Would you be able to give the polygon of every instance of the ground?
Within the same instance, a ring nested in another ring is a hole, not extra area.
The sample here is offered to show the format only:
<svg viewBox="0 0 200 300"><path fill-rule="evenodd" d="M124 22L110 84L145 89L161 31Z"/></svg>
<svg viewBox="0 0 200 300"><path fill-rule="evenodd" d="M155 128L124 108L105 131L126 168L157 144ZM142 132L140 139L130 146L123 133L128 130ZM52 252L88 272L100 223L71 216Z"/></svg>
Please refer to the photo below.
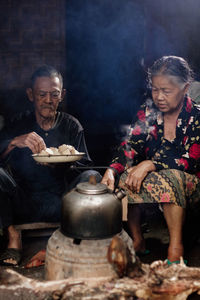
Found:
<svg viewBox="0 0 200 300"><path fill-rule="evenodd" d="M165 260L167 255L167 250L169 239L168 233L165 221L162 214L158 208L154 209L153 213L144 213L143 220L143 227L144 235L146 242L147 249L151 250L149 254L140 258L142 262L147 263L151 263L156 260ZM49 238L53 231L48 230L44 230L39 234L43 236L33 236L33 234L38 232L24 232L23 237L23 258L20 267L14 269L24 275L35 279L44 280L44 266L28 269L23 268L26 262L35 254L40 250L45 248L47 244ZM200 240L193 238L193 232L190 232L189 237L185 238L188 242L188 246L184 258L188 260L188 266L196 267L200 267ZM196 299L200 299L200 296L195 295L191 295L188 299L192 300ZM5 247L5 243L2 239L1 246L1 251L3 248L3 244ZM126 222L124 222L124 226L126 230Z"/></svg>

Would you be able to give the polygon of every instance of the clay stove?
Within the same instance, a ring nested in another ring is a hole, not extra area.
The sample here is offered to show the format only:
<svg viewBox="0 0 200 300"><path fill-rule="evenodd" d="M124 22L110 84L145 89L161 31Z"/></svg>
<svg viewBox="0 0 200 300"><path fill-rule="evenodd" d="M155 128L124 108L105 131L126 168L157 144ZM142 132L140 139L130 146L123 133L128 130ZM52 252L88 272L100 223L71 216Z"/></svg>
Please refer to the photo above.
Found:
<svg viewBox="0 0 200 300"><path fill-rule="evenodd" d="M71 277L89 281L95 278L109 280L118 276L112 266L108 261L107 256L108 249L112 240L113 236L118 235L128 245L134 261L135 257L132 240L122 228L122 207L121 200L125 194L120 191L117 193L110 193L106 185L99 183L97 184L92 176L89 182L79 183L74 190L65 195L62 200L62 209L61 228L54 232L48 242L46 255L45 270L45 276L47 280L59 280Z"/></svg>
<svg viewBox="0 0 200 300"><path fill-rule="evenodd" d="M107 259L107 254L108 248L111 242L112 238L103 239L95 240L81 240L79 245L74 239L64 236L58 228L53 234L49 240L47 247L45 269L45 278L48 280L57 280L69 278L84 279L82 280L92 281L98 279L109 280L117 277L117 275L113 268ZM123 230L118 234L127 245L129 245L129 249L132 247L131 251L134 257L135 255L132 240L124 230Z"/></svg>

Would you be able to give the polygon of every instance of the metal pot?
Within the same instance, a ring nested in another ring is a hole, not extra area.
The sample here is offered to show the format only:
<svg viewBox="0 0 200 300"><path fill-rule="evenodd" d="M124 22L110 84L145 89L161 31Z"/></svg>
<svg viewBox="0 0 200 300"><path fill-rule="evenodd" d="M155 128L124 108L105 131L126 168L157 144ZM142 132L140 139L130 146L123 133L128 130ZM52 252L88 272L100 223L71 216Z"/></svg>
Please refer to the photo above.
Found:
<svg viewBox="0 0 200 300"><path fill-rule="evenodd" d="M122 205L120 200L125 196L125 192L121 190L116 193L111 192L106 185L100 183L90 182L84 182L78 184L75 189L63 196L62 202L61 231L66 236L76 239L102 239L111 237L122 230Z"/></svg>

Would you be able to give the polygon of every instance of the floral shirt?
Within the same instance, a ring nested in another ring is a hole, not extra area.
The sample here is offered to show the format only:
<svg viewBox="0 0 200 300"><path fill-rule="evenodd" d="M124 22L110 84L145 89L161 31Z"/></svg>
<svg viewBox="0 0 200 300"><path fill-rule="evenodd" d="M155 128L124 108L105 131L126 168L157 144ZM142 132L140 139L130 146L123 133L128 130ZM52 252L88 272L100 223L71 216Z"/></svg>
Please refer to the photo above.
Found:
<svg viewBox="0 0 200 300"><path fill-rule="evenodd" d="M110 166L115 169L118 173L122 173L126 168L135 165L144 160L152 160L155 166L157 171L163 169L178 169L192 174L196 174L200 178L200 107L192 101L189 97L185 97L184 104L177 120L176 131L176 138L172 141L166 140L164 137L164 126L163 113L158 110L154 104L152 99L148 99L141 107L136 116L136 120L133 126L130 127L130 132L127 138L123 141L118 149L117 153Z"/></svg>

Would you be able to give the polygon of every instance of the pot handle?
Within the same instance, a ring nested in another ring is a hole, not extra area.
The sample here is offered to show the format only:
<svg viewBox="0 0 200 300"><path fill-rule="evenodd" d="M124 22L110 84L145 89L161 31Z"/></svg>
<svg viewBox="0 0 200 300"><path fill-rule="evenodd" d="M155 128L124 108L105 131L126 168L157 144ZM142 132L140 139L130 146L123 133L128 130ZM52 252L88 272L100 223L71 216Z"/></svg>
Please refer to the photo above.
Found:
<svg viewBox="0 0 200 300"><path fill-rule="evenodd" d="M111 167L107 166L81 166L71 165L70 168L71 169L75 170L80 169L110 169L115 170L115 169ZM118 186L119 181L120 177L118 173L115 171L116 179L115 177L114 191L109 190L111 191L108 192L112 193L114 192L115 194L115 191ZM95 183L94 183L93 179L90 179L93 181L91 182L89 178L89 182L93 184L97 184ZM89 176L91 177L96 177L92 175L93 176ZM95 182L96 182L96 178L95 178Z"/></svg>
<svg viewBox="0 0 200 300"><path fill-rule="evenodd" d="M115 171L115 175L116 175L115 178L114 191L112 191L117 198L117 199L122 200L126 195L126 193L124 189L120 188L116 191L116 190L118 187L119 182L120 178L120 177L119 173L114 170L112 167L107 167Z"/></svg>
<svg viewBox="0 0 200 300"><path fill-rule="evenodd" d="M119 189L118 191L114 193L117 198L117 199L121 200L126 196L126 192L122 189Z"/></svg>

